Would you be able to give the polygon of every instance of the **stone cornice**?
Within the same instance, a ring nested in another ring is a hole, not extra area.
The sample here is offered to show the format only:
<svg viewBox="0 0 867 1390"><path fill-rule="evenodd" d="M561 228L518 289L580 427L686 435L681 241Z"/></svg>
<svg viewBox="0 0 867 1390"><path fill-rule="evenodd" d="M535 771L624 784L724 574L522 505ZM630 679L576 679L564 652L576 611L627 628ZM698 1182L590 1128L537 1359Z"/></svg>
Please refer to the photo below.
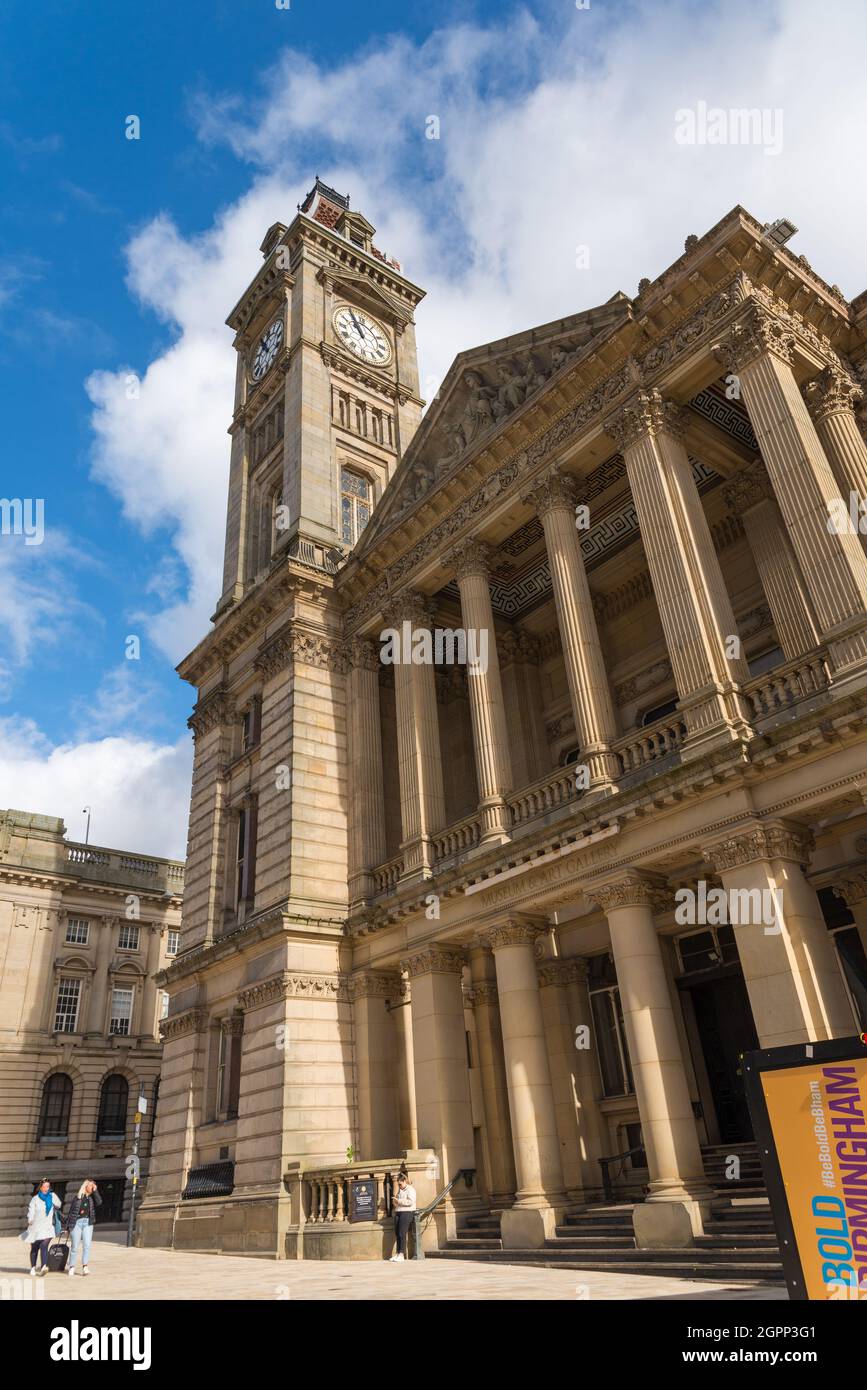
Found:
<svg viewBox="0 0 867 1390"><path fill-rule="evenodd" d="M187 721L189 727L193 732L194 740L202 737L215 728L226 726L236 718L236 709L234 700L225 686L220 686L197 702L192 714Z"/></svg>
<svg viewBox="0 0 867 1390"><path fill-rule="evenodd" d="M717 874L756 862L777 859L793 861L802 865L808 862L813 843L811 834L802 828L779 825L757 825L702 847L703 856Z"/></svg>
<svg viewBox="0 0 867 1390"><path fill-rule="evenodd" d="M346 978L338 975L316 974L300 974L292 972L282 972L281 974L246 988L239 994L239 1005L245 1012L262 1007L273 1002L297 997L328 1002L335 1001L345 1001L349 999L349 991Z"/></svg>

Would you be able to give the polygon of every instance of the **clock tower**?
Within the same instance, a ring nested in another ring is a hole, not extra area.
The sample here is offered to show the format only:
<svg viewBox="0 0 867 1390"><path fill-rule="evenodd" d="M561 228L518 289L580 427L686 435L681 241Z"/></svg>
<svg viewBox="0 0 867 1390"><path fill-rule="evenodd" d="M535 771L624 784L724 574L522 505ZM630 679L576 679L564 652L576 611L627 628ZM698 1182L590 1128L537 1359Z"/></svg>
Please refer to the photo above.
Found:
<svg viewBox="0 0 867 1390"><path fill-rule="evenodd" d="M281 555L327 569L357 541L419 423L421 412L413 314L424 292L404 277L399 264L374 245L375 227L349 205L349 199L317 179L290 226L274 223L261 245L265 263L228 317L238 353L223 585L217 617L238 602Z"/></svg>

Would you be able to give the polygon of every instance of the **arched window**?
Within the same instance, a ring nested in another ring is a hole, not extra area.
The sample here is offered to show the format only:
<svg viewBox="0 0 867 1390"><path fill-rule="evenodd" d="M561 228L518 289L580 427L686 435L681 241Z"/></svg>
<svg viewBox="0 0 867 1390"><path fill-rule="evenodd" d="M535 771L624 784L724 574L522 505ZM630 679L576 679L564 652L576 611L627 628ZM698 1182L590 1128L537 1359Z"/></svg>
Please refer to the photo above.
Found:
<svg viewBox="0 0 867 1390"><path fill-rule="evenodd" d="M121 1138L125 1135L129 1093L129 1086L125 1077L118 1073L113 1073L105 1078L101 1087L96 1140Z"/></svg>
<svg viewBox="0 0 867 1390"><path fill-rule="evenodd" d="M354 545L369 521L371 506L371 484L367 478L347 468L341 468L341 533L343 541L350 545Z"/></svg>
<svg viewBox="0 0 867 1390"><path fill-rule="evenodd" d="M43 1088L37 1139L65 1139L68 1135L73 1089L72 1080L66 1073L54 1073L46 1079Z"/></svg>

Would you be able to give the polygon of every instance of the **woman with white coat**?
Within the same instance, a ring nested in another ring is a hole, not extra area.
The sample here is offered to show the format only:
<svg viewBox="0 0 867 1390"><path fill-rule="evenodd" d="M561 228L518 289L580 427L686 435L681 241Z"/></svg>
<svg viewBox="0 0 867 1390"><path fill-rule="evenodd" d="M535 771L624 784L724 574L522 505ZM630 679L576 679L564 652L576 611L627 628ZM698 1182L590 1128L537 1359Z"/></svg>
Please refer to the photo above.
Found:
<svg viewBox="0 0 867 1390"><path fill-rule="evenodd" d="M60 1209L61 1203L57 1194L51 1191L50 1180L43 1179L29 1204L27 1217L28 1227L24 1237L30 1244L31 1278L37 1275L37 1258L41 1257L41 1275L46 1274L48 1249L55 1235L55 1211Z"/></svg>

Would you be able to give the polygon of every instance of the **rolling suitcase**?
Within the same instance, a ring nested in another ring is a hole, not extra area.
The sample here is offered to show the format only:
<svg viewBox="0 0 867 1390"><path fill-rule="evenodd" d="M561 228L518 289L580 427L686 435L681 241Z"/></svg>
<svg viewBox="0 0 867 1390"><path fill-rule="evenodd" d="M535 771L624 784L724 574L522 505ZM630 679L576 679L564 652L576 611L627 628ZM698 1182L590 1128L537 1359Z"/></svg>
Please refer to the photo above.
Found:
<svg viewBox="0 0 867 1390"><path fill-rule="evenodd" d="M65 1241L62 1235L58 1241L50 1246L48 1250L47 1261L48 1272L64 1272L69 1258L70 1250L70 1240L69 1233L65 1232Z"/></svg>

